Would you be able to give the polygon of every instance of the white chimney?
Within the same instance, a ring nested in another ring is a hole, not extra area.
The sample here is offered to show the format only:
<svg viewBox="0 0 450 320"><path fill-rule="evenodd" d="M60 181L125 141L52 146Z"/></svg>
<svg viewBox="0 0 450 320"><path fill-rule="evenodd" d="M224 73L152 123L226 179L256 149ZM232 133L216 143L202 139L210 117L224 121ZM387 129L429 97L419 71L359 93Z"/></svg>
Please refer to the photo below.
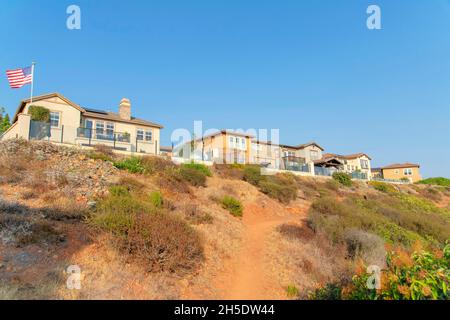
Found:
<svg viewBox="0 0 450 320"><path fill-rule="evenodd" d="M120 103L119 106L119 117L125 120L131 120L131 104L129 99L125 98L123 98Z"/></svg>

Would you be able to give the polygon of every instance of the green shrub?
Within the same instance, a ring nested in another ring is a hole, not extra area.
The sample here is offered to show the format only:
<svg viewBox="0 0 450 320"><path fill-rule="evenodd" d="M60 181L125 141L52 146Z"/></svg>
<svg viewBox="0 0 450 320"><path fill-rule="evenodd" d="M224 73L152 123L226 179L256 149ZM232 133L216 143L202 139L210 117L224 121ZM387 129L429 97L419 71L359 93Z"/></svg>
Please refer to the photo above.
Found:
<svg viewBox="0 0 450 320"><path fill-rule="evenodd" d="M187 168L194 169L200 172L204 175L210 177L212 176L212 174L209 168L206 166L202 164L194 163L190 163L186 164L183 164L182 167Z"/></svg>
<svg viewBox="0 0 450 320"><path fill-rule="evenodd" d="M109 188L109 193L113 196L119 197L122 196L129 196L130 194L129 190L126 186L120 185L114 185Z"/></svg>
<svg viewBox="0 0 450 320"><path fill-rule="evenodd" d="M155 208L161 208L163 205L163 199L162 194L158 191L154 191L150 193L149 197L151 202Z"/></svg>
<svg viewBox="0 0 450 320"><path fill-rule="evenodd" d="M337 283L330 283L325 286L326 287L320 288L309 294L309 299L312 300L341 300L342 298L342 285L341 285Z"/></svg>
<svg viewBox="0 0 450 320"><path fill-rule="evenodd" d="M181 166L179 170L179 172L182 178L190 184L197 187L200 186L206 186L206 176L203 172L193 168L185 166Z"/></svg>
<svg viewBox="0 0 450 320"><path fill-rule="evenodd" d="M369 181L368 184L378 191L386 193L395 193L399 191L395 188L395 187L390 184L382 182L376 181Z"/></svg>
<svg viewBox="0 0 450 320"><path fill-rule="evenodd" d="M329 238L335 242L345 242L345 233L352 229L362 230L382 237L386 242L398 245L410 246L418 241L425 243L436 245L443 242L450 237L450 212L445 209L436 207L433 203L417 197L400 193L395 193L367 199L356 197L351 197L339 202L332 198L322 198L314 201L309 212L308 221L311 227L316 231L320 231L327 234Z"/></svg>
<svg viewBox="0 0 450 320"><path fill-rule="evenodd" d="M46 108L41 106L31 105L28 110L28 114L31 116L31 120L35 121L46 122L50 122L50 113L49 109Z"/></svg>
<svg viewBox="0 0 450 320"><path fill-rule="evenodd" d="M430 178L419 181L418 184L427 184L443 186L450 186L450 179L441 177L437 177L435 178Z"/></svg>
<svg viewBox="0 0 450 320"><path fill-rule="evenodd" d="M286 292L288 297L293 297L291 298L297 297L299 296L299 292L298 288L294 285L290 285L286 288Z"/></svg>
<svg viewBox="0 0 450 320"><path fill-rule="evenodd" d="M142 165L141 163L141 159L138 157L131 157L120 161L114 162L114 166L122 170L127 170L131 173L144 173L145 169Z"/></svg>
<svg viewBox="0 0 450 320"><path fill-rule="evenodd" d="M399 252L390 252L386 260L387 266L386 270L383 270L381 289L377 290L371 290L367 288L367 281L370 275L366 273L356 275L353 279L353 285L346 297L348 299L374 299L378 300L382 299L397 300L448 300L450 296L448 289L450 285L450 246L448 243L442 252L437 253L433 253L425 251L418 252L414 252L408 260L404 258L405 253Z"/></svg>
<svg viewBox="0 0 450 320"><path fill-rule="evenodd" d="M292 184L289 184L284 181L280 180L277 176L270 176L265 180L261 180L259 183L259 187L260 191L264 193L270 197L276 199L281 202L286 204L290 202L291 200L295 200L297 196L298 191L296 186Z"/></svg>
<svg viewBox="0 0 450 320"><path fill-rule="evenodd" d="M261 181L265 180L266 176L261 175L261 168L258 166L246 166L244 170L244 175L243 179L249 183L253 185L258 186Z"/></svg>
<svg viewBox="0 0 450 320"><path fill-rule="evenodd" d="M240 201L230 196L225 196L222 200L222 206L223 208L228 210L233 216L238 217L242 217L243 213L243 207Z"/></svg>
<svg viewBox="0 0 450 320"><path fill-rule="evenodd" d="M337 181L342 185L345 186L350 187L352 184L351 176L349 174L342 172L334 172L332 176L333 179Z"/></svg>

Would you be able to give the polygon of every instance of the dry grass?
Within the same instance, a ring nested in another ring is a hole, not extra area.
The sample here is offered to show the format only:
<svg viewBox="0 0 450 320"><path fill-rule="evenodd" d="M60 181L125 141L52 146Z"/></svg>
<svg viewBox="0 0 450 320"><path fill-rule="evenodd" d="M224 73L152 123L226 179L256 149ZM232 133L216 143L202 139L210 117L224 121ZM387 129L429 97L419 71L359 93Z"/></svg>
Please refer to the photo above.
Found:
<svg viewBox="0 0 450 320"><path fill-rule="evenodd" d="M269 250L269 254L268 259L272 269L273 273L277 275L278 281L283 287L294 286L299 289L299 298L306 298L309 292L327 283L347 278L351 275L352 265L346 260L347 252L344 246L335 246L331 244L325 236L316 234L310 229L303 225L285 224L275 230L266 243Z"/></svg>

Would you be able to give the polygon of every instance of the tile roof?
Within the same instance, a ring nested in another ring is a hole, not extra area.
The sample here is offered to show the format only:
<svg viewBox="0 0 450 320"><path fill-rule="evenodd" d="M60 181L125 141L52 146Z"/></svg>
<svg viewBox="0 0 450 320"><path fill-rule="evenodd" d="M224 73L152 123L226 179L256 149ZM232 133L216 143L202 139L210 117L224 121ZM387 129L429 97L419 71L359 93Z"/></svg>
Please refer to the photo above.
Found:
<svg viewBox="0 0 450 320"><path fill-rule="evenodd" d="M395 163L397 164L393 164L386 166L385 166L380 169L390 169L407 168L411 168L415 167L420 168L420 166L419 164L407 163Z"/></svg>

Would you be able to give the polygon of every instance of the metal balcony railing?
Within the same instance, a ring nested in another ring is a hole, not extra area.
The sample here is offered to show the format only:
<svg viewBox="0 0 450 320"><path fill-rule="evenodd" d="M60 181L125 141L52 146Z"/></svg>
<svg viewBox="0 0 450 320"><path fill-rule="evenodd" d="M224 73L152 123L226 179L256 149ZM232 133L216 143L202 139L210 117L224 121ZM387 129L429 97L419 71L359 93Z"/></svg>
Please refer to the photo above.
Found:
<svg viewBox="0 0 450 320"><path fill-rule="evenodd" d="M90 142L93 139L113 142L117 142L130 143L130 136L128 133L124 133L112 131L104 129L96 129L79 127L77 130L77 137L89 139Z"/></svg>

